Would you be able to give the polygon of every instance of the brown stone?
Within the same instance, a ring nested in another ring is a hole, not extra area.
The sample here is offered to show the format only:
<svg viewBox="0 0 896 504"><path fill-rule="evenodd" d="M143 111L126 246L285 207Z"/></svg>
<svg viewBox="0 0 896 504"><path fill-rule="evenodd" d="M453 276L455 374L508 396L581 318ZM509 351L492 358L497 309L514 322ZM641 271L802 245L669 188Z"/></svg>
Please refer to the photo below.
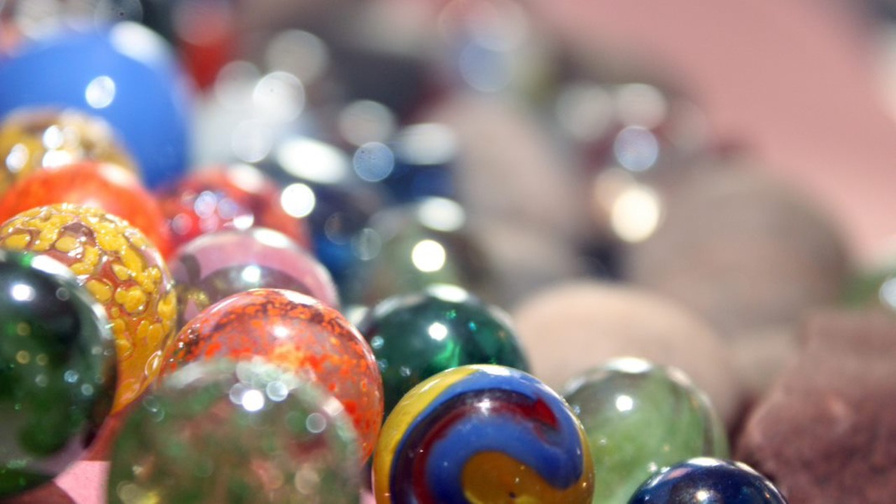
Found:
<svg viewBox="0 0 896 504"><path fill-rule="evenodd" d="M881 313L832 312L815 315L809 319L803 333L803 347L796 361L784 371L779 380L749 416L737 444L736 456L770 478L793 504L891 504L896 494L896 318Z"/></svg>

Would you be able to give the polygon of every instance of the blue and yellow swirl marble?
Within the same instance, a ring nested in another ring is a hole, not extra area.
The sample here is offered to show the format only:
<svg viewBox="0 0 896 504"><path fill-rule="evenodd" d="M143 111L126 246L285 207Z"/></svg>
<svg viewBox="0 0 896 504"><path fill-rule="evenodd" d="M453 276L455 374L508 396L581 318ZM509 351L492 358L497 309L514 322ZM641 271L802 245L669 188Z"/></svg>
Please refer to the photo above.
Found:
<svg viewBox="0 0 896 504"><path fill-rule="evenodd" d="M533 504L554 503L570 504L591 502L593 491L593 465L583 428L562 398L534 377L516 369L494 365L468 365L442 372L417 385L401 399L385 422L376 448L373 467L374 491L378 504L470 503L474 504L519 503Z"/></svg>

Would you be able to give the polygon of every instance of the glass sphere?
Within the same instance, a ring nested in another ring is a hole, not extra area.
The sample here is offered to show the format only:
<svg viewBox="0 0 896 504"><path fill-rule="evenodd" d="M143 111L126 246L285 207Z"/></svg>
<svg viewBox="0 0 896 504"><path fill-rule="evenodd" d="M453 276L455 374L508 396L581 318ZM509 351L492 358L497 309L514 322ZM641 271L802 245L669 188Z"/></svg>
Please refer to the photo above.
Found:
<svg viewBox="0 0 896 504"><path fill-rule="evenodd" d="M707 457L699 457L687 460L663 471L646 481L632 496L627 504L674 504L688 502L713 502L739 504L787 504L786 500L768 479L745 464L738 462Z"/></svg>
<svg viewBox="0 0 896 504"><path fill-rule="evenodd" d="M643 481L656 472L688 458L703 456L728 457L729 449L724 426L705 396L684 373L675 368L656 365L639 358L618 358L569 381L564 397L583 423L594 459L595 473L595 503L624 504Z"/></svg>
<svg viewBox="0 0 896 504"><path fill-rule="evenodd" d="M115 388L115 354L113 340L103 308L79 285L70 271L63 265L47 257L0 250L0 344L0 498L17 494L48 482L81 456L93 439L110 409Z"/></svg>
<svg viewBox="0 0 896 504"><path fill-rule="evenodd" d="M139 170L110 125L100 117L73 109L60 110L43 107L25 107L14 111L4 118L0 126L0 159L4 160L0 166L0 195L6 192L14 182L46 169L86 161L110 162L126 168L139 176Z"/></svg>
<svg viewBox="0 0 896 504"><path fill-rule="evenodd" d="M104 306L113 331L118 362L118 382L113 412L117 412L136 398L158 375L164 347L175 332L176 312L176 296L168 270L159 252L140 231L123 220L96 208L67 204L57 204L28 210L7 221L0 229L0 246L8 249L32 252L58 260L74 272L80 284Z"/></svg>
<svg viewBox="0 0 896 504"><path fill-rule="evenodd" d="M230 295L256 288L276 288L293 290L314 297L328 306L339 308L339 301L337 291L329 272L310 254L287 236L279 232L264 228L251 228L246 230L226 229L202 235L180 248L169 263L178 293L178 328L182 326L204 309Z"/></svg>
<svg viewBox="0 0 896 504"><path fill-rule="evenodd" d="M163 359L162 374L167 374L193 361L219 357L243 360L259 357L286 368L304 378L321 386L342 402L353 421L360 440L362 459L369 457L377 438L383 418L383 394L382 381L373 353L365 340L341 313L304 294L284 289L255 289L230 296L209 307L191 320L176 336Z"/></svg>
<svg viewBox="0 0 896 504"><path fill-rule="evenodd" d="M386 413L392 409L402 396L423 380L441 371L468 364L498 364L528 371L528 362L506 313L483 302L459 287L438 284L418 293L396 295L386 299L370 310L358 324L358 329L370 343L383 377Z"/></svg>
<svg viewBox="0 0 896 504"><path fill-rule="evenodd" d="M374 492L377 504L406 504L422 502L472 502L491 503L508 502L581 504L590 503L594 487L592 461L582 426L562 398L534 377L513 368L490 365L471 365L459 367L434 375L414 388L401 400L386 420L376 450L373 467Z"/></svg>
<svg viewBox="0 0 896 504"><path fill-rule="evenodd" d="M259 360L238 362L222 359L193 363L166 377L129 415L113 448L107 492L108 503L160 502L195 503L223 502L358 504L360 494L360 468L357 437L341 403L317 387L280 368Z"/></svg>

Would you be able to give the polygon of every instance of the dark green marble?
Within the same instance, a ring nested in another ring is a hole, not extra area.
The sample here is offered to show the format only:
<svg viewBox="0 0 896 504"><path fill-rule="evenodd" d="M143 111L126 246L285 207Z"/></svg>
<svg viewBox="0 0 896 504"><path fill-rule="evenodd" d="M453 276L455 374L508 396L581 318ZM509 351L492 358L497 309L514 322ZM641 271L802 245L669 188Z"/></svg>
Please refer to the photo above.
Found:
<svg viewBox="0 0 896 504"><path fill-rule="evenodd" d="M704 456L728 457L729 446L723 425L704 394L679 370L652 364L642 359L620 358L571 380L563 396L582 422L586 432L594 461L595 481L594 503L609 504L625 504L640 485L657 471L693 457Z"/></svg>
<svg viewBox="0 0 896 504"><path fill-rule="evenodd" d="M372 347L383 378L386 414L388 414L405 393L425 379L444 370L467 364L497 364L528 371L528 361L511 326L509 318L503 311L486 304L459 287L444 285L434 285L418 293L395 295L378 304L358 323L358 328Z"/></svg>
<svg viewBox="0 0 896 504"><path fill-rule="evenodd" d="M76 281L72 273L64 266L48 258L0 250L0 497L17 494L52 479L83 453L110 409L115 386L115 352L110 328L102 307Z"/></svg>

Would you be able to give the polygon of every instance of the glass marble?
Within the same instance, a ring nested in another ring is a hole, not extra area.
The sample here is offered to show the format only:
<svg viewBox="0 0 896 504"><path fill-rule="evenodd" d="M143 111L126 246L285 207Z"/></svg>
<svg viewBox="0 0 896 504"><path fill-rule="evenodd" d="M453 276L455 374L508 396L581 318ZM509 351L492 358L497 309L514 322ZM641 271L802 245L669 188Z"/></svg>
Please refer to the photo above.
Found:
<svg viewBox="0 0 896 504"><path fill-rule="evenodd" d="M315 298L330 307L339 308L338 294L329 272L311 255L284 234L265 228L251 228L247 230L228 229L202 235L181 247L169 263L178 295L178 327L182 327L202 310L230 295L256 288L274 288L294 290Z"/></svg>
<svg viewBox="0 0 896 504"><path fill-rule="evenodd" d="M60 110L50 107L20 108L4 117L0 127L0 195L6 192L14 182L44 169L90 160L114 163L138 174L139 170L131 156L126 150L111 126L103 118L73 109Z"/></svg>
<svg viewBox="0 0 896 504"><path fill-rule="evenodd" d="M442 372L419 384L402 399L386 420L376 450L373 466L373 490L378 504L399 504L424 502L477 503L513 502L571 504L590 503L594 487L592 461L583 428L562 398L533 376L512 368L490 365L468 365Z"/></svg>
<svg viewBox="0 0 896 504"><path fill-rule="evenodd" d="M122 218L142 232L166 258L171 246L168 229L160 207L154 196L145 187L135 174L118 164L108 162L84 161L51 169L44 169L20 180L0 198L0 222L5 221L19 213L35 207L58 203L69 203L97 207Z"/></svg>
<svg viewBox="0 0 896 504"><path fill-rule="evenodd" d="M455 181L454 165L457 161L459 146L456 136L449 126L435 123L412 124L402 129L389 144L388 151L394 160L387 173L383 174L380 183L388 189L395 202L405 203L423 200L431 197L458 198ZM355 160L356 171L365 167L356 153Z"/></svg>
<svg viewBox="0 0 896 504"><path fill-rule="evenodd" d="M656 365L640 358L618 358L575 378L567 385L564 397L584 425L594 462L595 480L594 503L625 504L641 483L654 473L688 458L703 456L728 457L729 449L724 426L705 396L684 373L674 368Z"/></svg>
<svg viewBox="0 0 896 504"><path fill-rule="evenodd" d="M360 495L360 467L356 433L341 404L319 388L282 369L262 361L246 362L211 360L191 364L166 377L129 415L113 447L107 493L108 503L162 502L183 504L220 503L358 504Z"/></svg>
<svg viewBox="0 0 896 504"><path fill-rule="evenodd" d="M367 226L372 216L389 204L386 194L377 185L360 183L341 184L306 184L314 193L314 204L309 212L308 219L312 234L315 254L331 273L341 293L359 292L361 280L356 273L360 263L369 258L370 251L377 246L369 241L378 239Z"/></svg>
<svg viewBox="0 0 896 504"><path fill-rule="evenodd" d="M170 274L159 252L140 231L120 218L96 208L67 204L57 204L32 209L19 214L0 227L0 246L8 249L28 251L57 260L74 272L80 284L104 306L113 331L118 362L118 383L112 412L117 412L136 398L158 375L164 347L174 334L176 319L176 295Z"/></svg>
<svg viewBox="0 0 896 504"><path fill-rule="evenodd" d="M768 479L745 464L739 462L708 457L699 457L689 459L657 474L643 483L629 500L628 504L675 504L687 502L721 504L786 504L787 501Z"/></svg>
<svg viewBox="0 0 896 504"><path fill-rule="evenodd" d="M468 228L466 212L457 202L443 198L431 197L419 202L385 209L372 217L367 235L361 244L364 248L363 260L356 270L358 290L344 296L346 302L372 305L392 295L418 291L432 284L452 284L461 286L488 300L494 299L495 274L482 247Z"/></svg>
<svg viewBox="0 0 896 504"><path fill-rule="evenodd" d="M266 227L282 232L308 250L311 243L307 224L303 218L291 215L284 209L281 191L277 184L261 171L250 165L234 165L230 166L213 166L202 168L189 174L174 184L159 191L160 204L167 219L176 248L205 233L229 227L245 229L255 226Z"/></svg>
<svg viewBox="0 0 896 504"><path fill-rule="evenodd" d="M441 371L467 364L500 364L528 371L528 361L513 329L508 315L500 309L485 303L458 286L436 285L417 293L393 296L376 305L358 323L358 328L371 345L383 378L387 415L405 393L423 380Z"/></svg>
<svg viewBox="0 0 896 504"><path fill-rule="evenodd" d="M216 357L225 357L240 360L262 357L275 364L283 366L305 379L320 385L341 401L352 419L359 436L362 457L365 461L373 450L383 418L383 386L373 353L365 340L341 313L304 294L284 289L255 289L230 296L209 307L191 320L177 335L166 352L161 371L165 375L191 362Z"/></svg>
<svg viewBox="0 0 896 504"><path fill-rule="evenodd" d="M115 356L113 340L103 308L77 282L73 275L64 265L47 257L0 250L0 344L0 499L31 489L51 480L84 453L110 409L115 388Z"/></svg>
<svg viewBox="0 0 896 504"><path fill-rule="evenodd" d="M23 107L55 106L76 109L102 118L110 124L138 165L144 181L152 189L180 176L187 170L193 90L167 42L154 32L134 22L124 21L107 26L82 29L60 29L40 38L27 41L18 46L9 58L0 60L0 117Z"/></svg>

